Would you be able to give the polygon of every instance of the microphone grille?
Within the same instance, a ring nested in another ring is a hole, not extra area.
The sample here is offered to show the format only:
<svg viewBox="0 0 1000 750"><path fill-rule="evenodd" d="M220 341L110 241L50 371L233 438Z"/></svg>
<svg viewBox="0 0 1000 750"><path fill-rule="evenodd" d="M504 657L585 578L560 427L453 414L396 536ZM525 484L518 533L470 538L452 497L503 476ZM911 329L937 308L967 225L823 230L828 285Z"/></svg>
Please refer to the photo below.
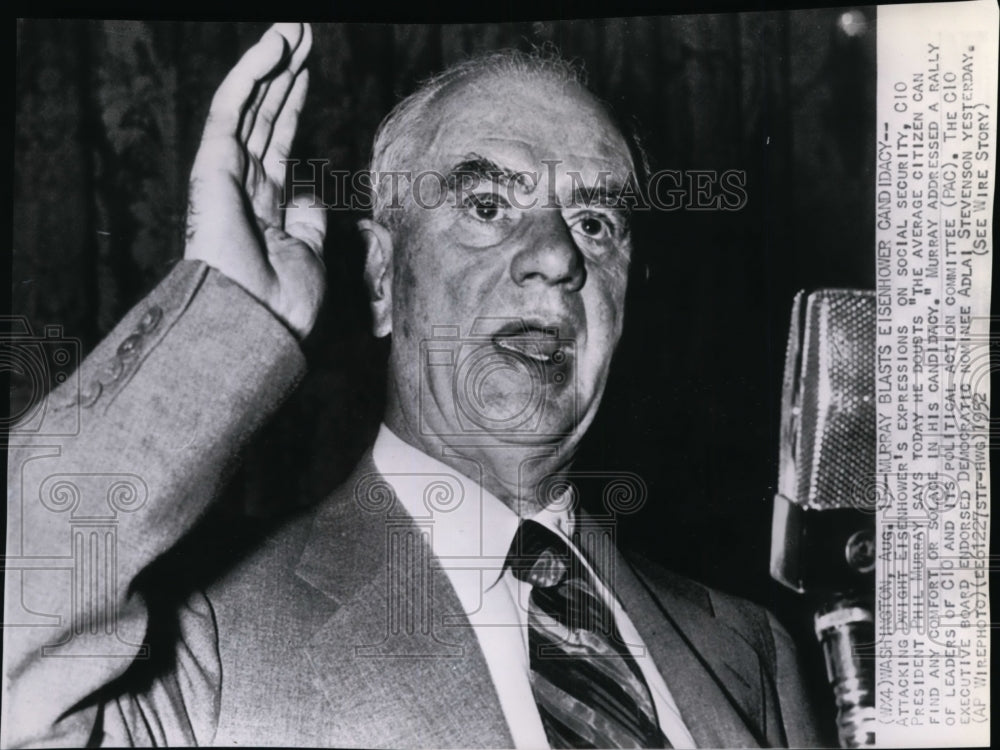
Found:
<svg viewBox="0 0 1000 750"><path fill-rule="evenodd" d="M875 297L872 291L828 289L815 292L806 299L800 371L795 389L797 424L792 430L796 491L792 499L808 507L823 509L861 506L869 500L875 471L876 420L875 405Z"/></svg>

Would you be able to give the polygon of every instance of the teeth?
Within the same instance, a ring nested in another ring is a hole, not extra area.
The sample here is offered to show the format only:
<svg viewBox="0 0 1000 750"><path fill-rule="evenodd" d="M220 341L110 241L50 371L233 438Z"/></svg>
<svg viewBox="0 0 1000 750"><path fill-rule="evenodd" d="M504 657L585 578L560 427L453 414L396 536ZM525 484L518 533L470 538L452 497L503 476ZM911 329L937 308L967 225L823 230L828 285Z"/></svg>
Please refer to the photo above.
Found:
<svg viewBox="0 0 1000 750"><path fill-rule="evenodd" d="M512 351L540 362L546 363L552 360L550 356L540 351L537 346L531 341L524 342L514 339L500 338L495 341L498 346L507 350ZM526 346L518 346L518 344L526 344Z"/></svg>

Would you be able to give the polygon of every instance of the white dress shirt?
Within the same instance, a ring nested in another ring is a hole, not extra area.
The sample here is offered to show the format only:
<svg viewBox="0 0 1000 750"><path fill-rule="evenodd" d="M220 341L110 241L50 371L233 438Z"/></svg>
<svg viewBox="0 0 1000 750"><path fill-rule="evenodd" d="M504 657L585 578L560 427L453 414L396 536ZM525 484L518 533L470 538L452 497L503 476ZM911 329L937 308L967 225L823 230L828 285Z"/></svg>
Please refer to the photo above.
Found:
<svg viewBox="0 0 1000 750"><path fill-rule="evenodd" d="M401 504L414 519L431 525L431 549L446 572L478 640L516 748L526 750L549 747L531 688L527 634L527 605L531 587L503 567L521 518L475 481L408 444L382 424L373 449L374 464L393 488ZM674 748L695 748L694 742L661 675L621 604L594 574L605 602L613 613L618 630L634 656L651 691L661 729ZM570 540L573 529L572 502L557 501L531 518L559 534L571 548L577 549Z"/></svg>

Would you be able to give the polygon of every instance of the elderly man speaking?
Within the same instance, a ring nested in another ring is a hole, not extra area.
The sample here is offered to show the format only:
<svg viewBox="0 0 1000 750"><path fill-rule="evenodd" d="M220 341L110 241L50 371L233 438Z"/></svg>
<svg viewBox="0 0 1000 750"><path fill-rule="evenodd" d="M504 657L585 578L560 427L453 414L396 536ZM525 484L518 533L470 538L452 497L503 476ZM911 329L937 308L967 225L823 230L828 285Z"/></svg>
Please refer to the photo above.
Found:
<svg viewBox="0 0 1000 750"><path fill-rule="evenodd" d="M637 175L636 149L567 63L551 57L500 52L447 69L397 105L375 135L372 164L374 210L358 224L366 247L365 275L376 336L391 336L386 412L378 437L349 480L326 501L294 518L201 588L165 606L142 573L186 536L216 497L238 450L296 385L306 367L298 344L312 329L324 297L324 208L313 200L284 200L285 168L308 85L309 25L277 24L238 62L215 94L192 172L185 258L82 364L77 391L57 389L46 398L46 439L17 434L9 460L8 547L42 559L73 550L73 584L55 564L7 573L3 746L192 744L369 747L734 747L818 743L790 639L765 610L618 554L565 480L578 444L596 414L622 327L632 245L624 189ZM82 507L98 492L104 514ZM67 540L65 509L78 522ZM80 418L78 431L60 422Z"/></svg>

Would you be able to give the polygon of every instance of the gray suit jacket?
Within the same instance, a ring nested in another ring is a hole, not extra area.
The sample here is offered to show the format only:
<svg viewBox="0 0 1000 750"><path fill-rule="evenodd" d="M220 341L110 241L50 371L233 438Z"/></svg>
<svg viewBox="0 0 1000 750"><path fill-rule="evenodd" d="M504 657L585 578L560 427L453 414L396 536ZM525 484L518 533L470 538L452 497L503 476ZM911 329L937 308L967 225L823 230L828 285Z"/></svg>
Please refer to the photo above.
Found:
<svg viewBox="0 0 1000 750"><path fill-rule="evenodd" d="M184 262L128 316L82 365L78 390L72 382L49 395L43 419L12 437L8 482L8 578L5 593L4 744L262 744L393 747L509 747L512 742L482 653L446 575L438 565L422 532L383 485L368 454L345 484L322 504L287 523L209 585L161 614L154 591L143 590L141 573L190 530L216 495L236 451L296 384L305 367L294 338L262 307L221 275L200 264ZM763 609L619 555L600 569L643 637L697 743L703 747L816 746L818 741L790 638Z"/></svg>

